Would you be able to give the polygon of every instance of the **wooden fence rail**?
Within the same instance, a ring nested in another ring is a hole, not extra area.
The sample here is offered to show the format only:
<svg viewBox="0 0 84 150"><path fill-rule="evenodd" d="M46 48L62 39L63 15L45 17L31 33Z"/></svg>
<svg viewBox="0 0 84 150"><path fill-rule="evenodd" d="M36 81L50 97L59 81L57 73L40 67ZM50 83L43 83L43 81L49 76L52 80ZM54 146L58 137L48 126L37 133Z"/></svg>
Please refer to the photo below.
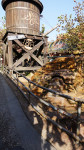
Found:
<svg viewBox="0 0 84 150"><path fill-rule="evenodd" d="M84 123L84 120L81 120L81 107L84 102L84 99L76 98L73 97L65 94L60 93L54 90L50 89L47 88L39 85L33 82L20 73L16 71L12 70L10 70L6 67L4 67L4 73L15 83L16 80L16 85L21 91L24 95L35 110L43 117L47 120L49 121L59 128L64 131L68 134L72 136L74 138L79 142L84 142L84 138L82 137L80 137L80 125L83 121ZM32 84L42 89L48 91L46 92L50 92L56 95L60 95L58 96L63 97L69 100L73 100L73 101L77 102L77 117L73 118L75 117L71 116L73 115L61 109L56 107L42 99L37 96L30 90L31 86L29 88L24 85L19 79L18 77L20 77L18 76L22 77L28 81L28 83L31 83L28 85ZM71 120L76 122L77 126L76 134L74 133L73 133L62 126L48 117L47 115L43 114L41 114L37 108L35 108L37 107L33 105L28 98L20 88L18 83L20 83L27 91L29 93L32 95L39 101L43 104L64 115L69 117ZM14 72L16 75L15 77L13 74Z"/></svg>

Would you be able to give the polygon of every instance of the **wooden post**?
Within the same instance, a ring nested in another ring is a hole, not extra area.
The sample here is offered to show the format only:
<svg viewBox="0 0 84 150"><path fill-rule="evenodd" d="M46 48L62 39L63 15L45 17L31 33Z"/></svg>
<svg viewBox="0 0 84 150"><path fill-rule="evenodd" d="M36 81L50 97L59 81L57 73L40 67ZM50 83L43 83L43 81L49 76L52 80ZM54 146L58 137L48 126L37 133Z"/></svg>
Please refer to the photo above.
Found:
<svg viewBox="0 0 84 150"><path fill-rule="evenodd" d="M6 57L5 59L6 55L6 46L3 42L3 64L5 67L5 61Z"/></svg>
<svg viewBox="0 0 84 150"><path fill-rule="evenodd" d="M77 134L79 137L80 131L80 121L81 111L81 107L82 103L80 102L78 102L77 111Z"/></svg>
<svg viewBox="0 0 84 150"><path fill-rule="evenodd" d="M18 87L18 72L16 72L16 75L17 85Z"/></svg>
<svg viewBox="0 0 84 150"><path fill-rule="evenodd" d="M40 68L40 67L44 65L43 60L41 57L42 56L41 53L43 49L43 46L45 50L44 54L45 60L46 63L46 55L47 55L46 53L47 44L46 40L47 42L47 37L37 36L36 37L32 36L31 37L29 36L33 41L34 43L34 38L36 44L32 47L25 46L24 39L28 40L26 39L28 38L24 35L20 36L22 35L19 35L19 33L17 37L16 34L12 33L7 33L9 34L5 35L3 39L4 43L6 43L6 47L4 57L5 57L4 61L4 65L6 65L7 63L7 65L9 69L9 70L13 70L14 69L20 71L32 70L36 70ZM25 65L21 63L25 62L23 61L28 58L29 57L31 58L31 62L29 59L28 62L28 66L23 66ZM14 51L16 54L16 56L14 56L13 54L13 48L12 44L14 44ZM21 52L19 54L18 50L18 46L19 47L21 48ZM46 47L44 47L45 45ZM30 49L31 47L31 51ZM13 55L14 57L13 59ZM20 40L21 39L23 40ZM14 42L16 43L13 43Z"/></svg>
<svg viewBox="0 0 84 150"><path fill-rule="evenodd" d="M8 41L8 67L11 69L13 65L13 56L12 45L12 41Z"/></svg>
<svg viewBox="0 0 84 150"><path fill-rule="evenodd" d="M47 38L45 38L44 49L44 63L45 65L47 61L47 57L48 47L48 43Z"/></svg>

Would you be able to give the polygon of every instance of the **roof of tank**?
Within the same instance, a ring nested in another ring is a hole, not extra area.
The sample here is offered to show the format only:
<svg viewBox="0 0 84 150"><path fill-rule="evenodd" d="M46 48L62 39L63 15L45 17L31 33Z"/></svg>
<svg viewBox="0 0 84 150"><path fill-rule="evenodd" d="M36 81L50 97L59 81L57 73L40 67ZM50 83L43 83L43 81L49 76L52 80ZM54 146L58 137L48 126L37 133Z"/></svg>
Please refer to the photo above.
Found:
<svg viewBox="0 0 84 150"><path fill-rule="evenodd" d="M5 10L6 7L9 3L17 1L22 1L29 2L37 5L35 6L38 6L40 11L40 13L41 13L43 9L43 4L38 0L10 0L12 1L8 0L2 0L2 3L1 1L3 9Z"/></svg>

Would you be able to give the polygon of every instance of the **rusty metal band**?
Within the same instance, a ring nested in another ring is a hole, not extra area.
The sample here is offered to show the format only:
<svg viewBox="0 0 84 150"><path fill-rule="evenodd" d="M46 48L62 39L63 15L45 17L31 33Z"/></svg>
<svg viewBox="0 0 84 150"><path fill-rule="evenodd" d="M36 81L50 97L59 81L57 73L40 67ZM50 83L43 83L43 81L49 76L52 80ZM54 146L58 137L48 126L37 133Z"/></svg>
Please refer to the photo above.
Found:
<svg viewBox="0 0 84 150"><path fill-rule="evenodd" d="M4 10L7 6L9 4L12 2L17 1L19 0L11 0L11 1L10 3L10 0L2 0L2 6ZM42 4L39 0L37 1L38 0L33 0L36 4L37 5L39 6L40 13L41 13L43 9L43 5ZM28 3L27 0L26 2ZM33 4L35 3L30 3ZM26 0L24 0L24 1L25 1Z"/></svg>
<svg viewBox="0 0 84 150"><path fill-rule="evenodd" d="M18 29L22 29L20 28L25 29L32 30L32 28L24 27L14 27L10 26L6 28L8 29L12 28L15 29L13 28ZM38 30L34 30L36 29L33 30L38 32Z"/></svg>
<svg viewBox="0 0 84 150"><path fill-rule="evenodd" d="M40 13L39 13L33 9L25 7L13 7L5 10L7 11L5 12L16 9L20 9L32 11L36 13L40 16Z"/></svg>

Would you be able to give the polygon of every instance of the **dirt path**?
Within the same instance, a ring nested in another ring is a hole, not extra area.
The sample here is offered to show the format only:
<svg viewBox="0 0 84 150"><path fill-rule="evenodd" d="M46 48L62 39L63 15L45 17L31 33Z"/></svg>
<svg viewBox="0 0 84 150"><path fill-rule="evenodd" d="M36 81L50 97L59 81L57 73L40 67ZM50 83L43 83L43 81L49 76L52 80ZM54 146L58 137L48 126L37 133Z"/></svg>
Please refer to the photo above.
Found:
<svg viewBox="0 0 84 150"><path fill-rule="evenodd" d="M55 150L55 148L49 144L49 143L42 139L40 135L37 132L32 126L26 117L16 97L13 93L12 91L6 82L3 76L0 73L0 150Z"/></svg>
<svg viewBox="0 0 84 150"><path fill-rule="evenodd" d="M75 140L74 140L64 132L60 130L56 127L55 127L50 123L48 122L44 119L37 113L35 111L29 104L28 102L19 91L17 93L18 88L17 90L16 86L11 82L10 81L8 78L6 79L11 88L14 90L15 94L17 97L27 117L30 121L34 127L39 133L39 134L43 136L43 138L48 140L57 150L84 150L84 143L79 145L77 144ZM35 98L30 96L31 102L33 102L35 100L34 105L38 106L37 105L36 101L38 101L34 99ZM55 118L56 113L54 116ZM50 148L48 149L50 150Z"/></svg>

